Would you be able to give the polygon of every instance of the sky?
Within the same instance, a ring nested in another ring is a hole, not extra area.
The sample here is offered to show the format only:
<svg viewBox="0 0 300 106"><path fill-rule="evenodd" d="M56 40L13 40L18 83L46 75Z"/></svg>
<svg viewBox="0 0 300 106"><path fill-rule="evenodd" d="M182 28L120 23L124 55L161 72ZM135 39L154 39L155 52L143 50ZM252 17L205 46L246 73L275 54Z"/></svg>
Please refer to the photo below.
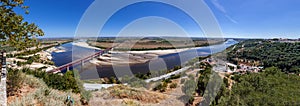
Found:
<svg viewBox="0 0 300 106"><path fill-rule="evenodd" d="M204 0L215 16L225 37L246 38L275 38L279 37L284 38L300 38L300 5L300 0ZM45 33L45 37L73 37L81 18L87 9L95 0L25 0L25 5L29 6L30 15L24 15L25 20L37 24ZM157 14L161 14L158 16L163 16L166 18L177 17L172 20L189 30L196 30L192 22L187 22L188 18L184 18L184 22L179 21L184 17L189 17L181 14L179 10L174 9L168 14L162 10L168 9L168 6L162 6L157 8L163 11L157 11ZM115 26L113 27L107 27L108 31L123 26L122 23L118 24L120 22L129 21L129 18L123 14L121 18L112 18L109 26ZM137 19L141 15L150 15L149 8L132 8L133 9L140 9L136 11L130 15ZM17 10L18 14L24 12ZM177 18L178 13L181 18Z"/></svg>

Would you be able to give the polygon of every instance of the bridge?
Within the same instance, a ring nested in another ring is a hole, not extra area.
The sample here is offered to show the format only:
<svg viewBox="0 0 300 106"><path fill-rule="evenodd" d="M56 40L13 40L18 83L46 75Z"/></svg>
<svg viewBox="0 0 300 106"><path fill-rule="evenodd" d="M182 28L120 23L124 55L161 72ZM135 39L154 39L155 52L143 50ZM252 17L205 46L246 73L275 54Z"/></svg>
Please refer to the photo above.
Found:
<svg viewBox="0 0 300 106"><path fill-rule="evenodd" d="M108 48L104 50L102 50L96 53L81 59L76 60L61 66L55 69L48 71L48 73L57 73L63 71L61 70L65 70L69 71L70 69L70 67L75 66L81 64L81 66L83 66L85 62L90 60L98 56L103 55L103 54L108 52L109 51L113 49L113 47L109 48Z"/></svg>

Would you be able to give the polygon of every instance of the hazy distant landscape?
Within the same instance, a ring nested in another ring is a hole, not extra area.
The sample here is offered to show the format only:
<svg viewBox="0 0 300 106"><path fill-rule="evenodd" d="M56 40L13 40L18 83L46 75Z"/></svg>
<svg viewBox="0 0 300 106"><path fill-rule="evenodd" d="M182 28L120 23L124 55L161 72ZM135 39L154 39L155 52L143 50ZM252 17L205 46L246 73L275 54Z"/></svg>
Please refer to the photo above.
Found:
<svg viewBox="0 0 300 106"><path fill-rule="evenodd" d="M0 0L0 86L0 106L241 106L300 106L300 40L298 27L299 19L294 18L300 16L298 7L300 2L292 1L267 0L263 1L228 1L224 2L219 0L195 1L143 1L139 2L129 1L113 1L109 0L97 1L92 0L64 1L45 0L41 1L17 0Z"/></svg>

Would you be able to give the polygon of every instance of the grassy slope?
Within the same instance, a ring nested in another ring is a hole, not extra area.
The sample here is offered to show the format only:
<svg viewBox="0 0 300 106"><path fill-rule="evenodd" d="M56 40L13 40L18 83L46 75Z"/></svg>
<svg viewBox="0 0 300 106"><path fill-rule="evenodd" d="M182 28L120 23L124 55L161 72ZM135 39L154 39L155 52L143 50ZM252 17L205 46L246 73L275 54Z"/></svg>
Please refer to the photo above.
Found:
<svg viewBox="0 0 300 106"><path fill-rule="evenodd" d="M31 91L25 94L22 94L22 96L16 97L9 97L9 101L8 105L11 106L29 105L33 105L52 106L64 106L67 104L64 104L65 101L68 95L69 95L74 99L75 103L75 105L79 105L81 104L80 100L80 96L70 92L72 91L64 92L57 90L52 89L48 87L47 86L43 80L37 78L30 75L21 74L23 75L24 81L23 85L26 86L26 85L30 86L31 89L32 87Z"/></svg>

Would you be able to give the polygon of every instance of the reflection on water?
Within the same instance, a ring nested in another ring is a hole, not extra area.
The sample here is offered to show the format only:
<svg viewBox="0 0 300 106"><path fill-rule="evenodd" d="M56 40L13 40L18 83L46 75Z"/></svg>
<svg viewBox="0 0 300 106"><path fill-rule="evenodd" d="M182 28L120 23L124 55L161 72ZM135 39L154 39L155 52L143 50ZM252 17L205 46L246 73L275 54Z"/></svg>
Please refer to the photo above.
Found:
<svg viewBox="0 0 300 106"><path fill-rule="evenodd" d="M239 43L236 41L231 39L229 40L223 44L209 46L205 47L201 47L194 49L189 49L189 50L178 53L169 54L160 56L158 57L160 58L152 60L149 62L141 64L131 65L129 69L125 66L111 67L113 66L98 66L88 62L84 63L84 67L76 66L74 67L79 70L80 70L81 79L93 79L101 77L108 77L115 76L115 73L118 73L118 75L124 75L134 73L134 74L139 73L146 73L150 71L150 68L153 72L155 70L159 71L164 69L164 67L158 67L162 64L166 65L166 68L169 69L173 68L174 66L178 66L183 64L189 60L199 56L207 56L213 53L215 53L220 52L224 50L228 47L237 43ZM55 63L56 66L60 66L68 63L74 60L78 59L83 58L96 52L97 52L97 50L76 46L71 43L68 43L60 46L66 49L66 52L58 53L52 53L53 59L52 59ZM118 69L120 70L113 70L113 68ZM132 71L125 71L127 70L131 70ZM114 71L119 71L117 72Z"/></svg>

